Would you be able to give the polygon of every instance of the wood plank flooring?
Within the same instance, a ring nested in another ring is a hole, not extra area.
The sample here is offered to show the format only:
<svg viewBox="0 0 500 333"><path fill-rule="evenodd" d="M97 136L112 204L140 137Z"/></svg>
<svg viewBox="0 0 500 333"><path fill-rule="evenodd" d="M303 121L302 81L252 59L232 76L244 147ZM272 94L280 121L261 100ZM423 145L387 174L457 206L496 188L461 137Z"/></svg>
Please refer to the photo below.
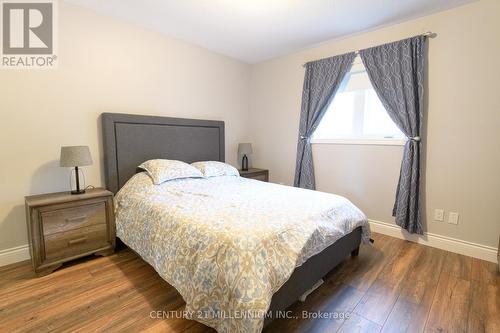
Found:
<svg viewBox="0 0 500 333"><path fill-rule="evenodd" d="M326 277L325 283L302 303L298 302L291 307L292 316L302 317L303 311L312 314L321 312L341 314L339 318L293 319L277 319L265 328L264 332L472 332L500 332L500 278L495 264L374 233L375 246L362 246L359 257L347 259ZM181 318L150 318L151 311L181 311L185 305L179 294L156 274L154 270L131 251L125 248L108 257L85 258L64 266L50 275L36 279L28 262L0 267L0 332L187 332L194 333L215 331L197 322Z"/></svg>

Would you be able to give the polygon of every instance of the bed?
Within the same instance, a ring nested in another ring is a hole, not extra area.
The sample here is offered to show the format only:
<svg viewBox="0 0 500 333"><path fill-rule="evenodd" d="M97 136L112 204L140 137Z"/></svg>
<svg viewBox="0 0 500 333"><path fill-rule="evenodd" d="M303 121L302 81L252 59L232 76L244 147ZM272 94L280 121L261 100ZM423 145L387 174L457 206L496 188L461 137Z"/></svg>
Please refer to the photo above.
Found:
<svg viewBox="0 0 500 333"><path fill-rule="evenodd" d="M154 186L148 175L136 167L146 160L160 158L180 160L188 163L207 160L225 162L224 122L216 121L104 113L102 117L105 172L107 188L115 193L117 236L156 270L160 276L176 288L186 302L187 315L221 332L259 332L273 314L288 307L347 256L357 255L360 242L369 240L369 230L365 215L345 198L325 193L300 189L231 176L202 179L182 179Z"/></svg>

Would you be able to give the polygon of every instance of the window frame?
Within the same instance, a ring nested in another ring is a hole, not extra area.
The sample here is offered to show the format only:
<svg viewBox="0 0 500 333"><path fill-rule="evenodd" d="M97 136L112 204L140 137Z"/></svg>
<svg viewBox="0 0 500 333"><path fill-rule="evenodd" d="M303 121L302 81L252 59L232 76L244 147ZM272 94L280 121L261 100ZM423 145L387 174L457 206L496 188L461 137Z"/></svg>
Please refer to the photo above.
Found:
<svg viewBox="0 0 500 333"><path fill-rule="evenodd" d="M389 137L385 138L381 137L372 138L366 137L357 137L335 138L314 138L314 134L310 140L311 144L324 144L347 145L381 145L400 146L404 146L408 139L409 138L403 137ZM361 59L358 55L355 59L352 67L349 73L354 73L362 71L366 71Z"/></svg>
<svg viewBox="0 0 500 333"><path fill-rule="evenodd" d="M404 138L380 138L374 139L362 138L330 139L324 139L312 138L310 142L313 144L322 144L345 145L379 145L400 146L404 146L408 139Z"/></svg>

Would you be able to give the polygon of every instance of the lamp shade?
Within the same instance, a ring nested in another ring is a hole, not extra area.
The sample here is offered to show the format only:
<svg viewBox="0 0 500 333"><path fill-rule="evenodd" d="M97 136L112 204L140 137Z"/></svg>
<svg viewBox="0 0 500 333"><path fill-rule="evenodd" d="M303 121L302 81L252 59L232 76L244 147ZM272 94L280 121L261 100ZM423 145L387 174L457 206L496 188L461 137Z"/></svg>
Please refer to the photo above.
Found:
<svg viewBox="0 0 500 333"><path fill-rule="evenodd" d="M60 162L60 167L69 167L84 166L91 165L93 162L91 156L90 151L88 146L67 146L61 147Z"/></svg>
<svg viewBox="0 0 500 333"><path fill-rule="evenodd" d="M253 152L251 143L239 143L238 148L238 153L242 155L252 154Z"/></svg>

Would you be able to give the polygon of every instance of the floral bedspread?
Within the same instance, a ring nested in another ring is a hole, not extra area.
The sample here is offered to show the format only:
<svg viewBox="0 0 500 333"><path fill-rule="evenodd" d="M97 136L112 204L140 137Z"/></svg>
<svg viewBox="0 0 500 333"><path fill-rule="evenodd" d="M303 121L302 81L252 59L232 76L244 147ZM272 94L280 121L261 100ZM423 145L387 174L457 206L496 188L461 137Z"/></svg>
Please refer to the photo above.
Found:
<svg viewBox="0 0 500 333"><path fill-rule="evenodd" d="M368 242L370 234L366 216L349 201L341 196L258 181L235 176L229 176L195 179L179 179L155 185L146 173L138 173L116 195L116 220L117 236L153 267L163 279L176 288L186 302L186 312L191 318L214 328L219 332L261 332L263 325L264 315L269 307L272 296L288 279L296 267L357 227L362 226L362 240Z"/></svg>

